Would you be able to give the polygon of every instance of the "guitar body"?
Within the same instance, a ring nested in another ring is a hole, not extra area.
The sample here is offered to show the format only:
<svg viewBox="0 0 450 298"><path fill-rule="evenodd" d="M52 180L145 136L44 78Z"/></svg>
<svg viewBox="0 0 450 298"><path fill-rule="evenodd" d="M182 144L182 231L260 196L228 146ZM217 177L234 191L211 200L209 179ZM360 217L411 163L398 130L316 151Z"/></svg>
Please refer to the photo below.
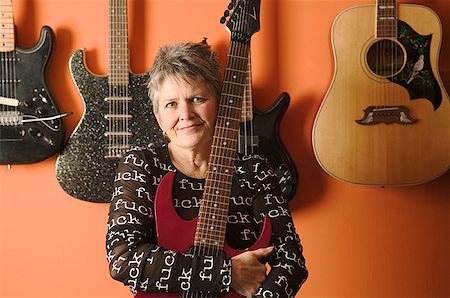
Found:
<svg viewBox="0 0 450 298"><path fill-rule="evenodd" d="M316 117L313 129L313 145L316 158L323 169L333 177L346 182L367 185L393 186L418 184L427 182L438 177L447 171L450 163L450 108L449 99L439 76L438 59L442 35L440 21L434 12L426 7L415 5L398 5L398 39L393 43L404 55L400 66L393 76L385 77L374 72L370 65L369 53L376 42L374 25L375 17L375 5L353 7L346 10L337 17L333 25L332 36L335 64L334 78ZM423 62L419 72L414 73L420 61Z"/></svg>
<svg viewBox="0 0 450 298"><path fill-rule="evenodd" d="M279 125L282 118L289 105L290 99L289 95L283 91L280 95L274 105L265 111L253 110L253 121L241 123L241 136L247 135L246 132L251 131L250 125L253 127L253 140L248 140L245 142L241 140L240 145L239 152L244 153L246 150L267 158L275 171L284 195L287 201L292 200L297 188L297 172L294 163L283 145L279 135ZM246 145L253 148L242 148Z"/></svg>
<svg viewBox="0 0 450 298"><path fill-rule="evenodd" d="M48 158L57 153L63 144L65 135L62 119L21 123L12 123L5 120L13 115L21 115L28 119L54 116L59 114L59 109L47 85L46 79L48 67L53 50L54 34L50 27L46 26L42 28L39 40L35 46L29 49L18 48L9 52L1 52L2 64L0 75L1 79L10 82L2 83L0 90L0 96L19 100L18 107L6 106L2 105L0 111L0 164L21 164L34 163Z"/></svg>
<svg viewBox="0 0 450 298"><path fill-rule="evenodd" d="M155 197L155 215L156 227L158 238L158 245L167 249L179 252L187 252L193 244L195 235L198 218L188 221L181 219L178 215L173 205L172 194L172 189L175 173L169 172L162 178L157 190ZM269 219L265 217L263 229L259 238L248 250L254 250L269 246L272 232L272 228ZM165 297L179 297L179 293L156 293L138 292L134 298ZM245 252L231 248L225 241L224 250L228 257L232 257L243 252ZM241 297L237 292L229 292L221 295L220 297ZM197 297L211 297L204 294Z"/></svg>
<svg viewBox="0 0 450 298"><path fill-rule="evenodd" d="M109 112L109 104L105 100L109 95L108 76L96 76L86 68L84 61L84 54L83 50L76 50L70 60L70 72L83 100L84 106L84 113L81 120L58 157L56 165L56 176L63 189L72 196L83 200L97 202L109 202L113 187L118 158L105 158L108 147L108 139L104 136L108 128L108 121L104 118ZM163 139L156 121L152 115L152 108L147 97L146 84L148 77L146 73L138 75L129 73L129 96L133 99L129 104L129 113L134 117L129 123L129 127L133 135L129 141L130 146L147 146L151 143L156 144L162 143Z"/></svg>

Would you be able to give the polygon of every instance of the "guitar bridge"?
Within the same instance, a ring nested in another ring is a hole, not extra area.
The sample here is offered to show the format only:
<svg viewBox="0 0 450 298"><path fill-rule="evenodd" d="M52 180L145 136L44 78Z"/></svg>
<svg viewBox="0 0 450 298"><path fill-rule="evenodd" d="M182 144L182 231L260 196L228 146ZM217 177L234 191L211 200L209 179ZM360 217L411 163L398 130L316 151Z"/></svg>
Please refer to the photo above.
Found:
<svg viewBox="0 0 450 298"><path fill-rule="evenodd" d="M404 106L369 106L364 110L364 114L363 118L359 120L355 120L358 124L365 125L372 125L380 123L390 124L394 123L403 124L412 124L418 121L414 119L409 115L409 109Z"/></svg>
<svg viewBox="0 0 450 298"><path fill-rule="evenodd" d="M20 112L16 111L3 111L1 112L0 113L0 126L16 126L22 124L23 119L23 115Z"/></svg>
<svg viewBox="0 0 450 298"><path fill-rule="evenodd" d="M104 157L107 159L114 160L119 159L125 155L125 153L132 147L129 145L113 145L115 146L110 146L104 150Z"/></svg>

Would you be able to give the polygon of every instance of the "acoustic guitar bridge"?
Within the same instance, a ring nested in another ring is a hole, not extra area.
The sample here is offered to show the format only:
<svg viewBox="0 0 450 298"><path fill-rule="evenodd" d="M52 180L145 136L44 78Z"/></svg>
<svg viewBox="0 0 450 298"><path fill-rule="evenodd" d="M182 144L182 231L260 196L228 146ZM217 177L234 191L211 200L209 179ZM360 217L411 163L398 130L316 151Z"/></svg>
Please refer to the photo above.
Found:
<svg viewBox="0 0 450 298"><path fill-rule="evenodd" d="M380 123L390 124L394 123L403 124L412 124L418 121L412 118L409 114L409 109L404 106L368 106L364 111L364 117L359 120L354 120L358 123L362 125L372 125Z"/></svg>

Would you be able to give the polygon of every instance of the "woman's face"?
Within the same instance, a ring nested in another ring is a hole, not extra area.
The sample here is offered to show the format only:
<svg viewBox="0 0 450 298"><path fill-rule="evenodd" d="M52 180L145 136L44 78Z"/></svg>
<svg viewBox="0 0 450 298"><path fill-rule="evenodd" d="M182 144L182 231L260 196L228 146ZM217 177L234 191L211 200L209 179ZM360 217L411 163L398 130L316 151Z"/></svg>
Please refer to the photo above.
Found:
<svg viewBox="0 0 450 298"><path fill-rule="evenodd" d="M218 106L218 99L213 96L203 81L199 81L191 80L188 82L182 79L178 80L171 78L166 78L161 84L157 94L158 105L158 109L155 116L161 128L170 140L172 148L177 147L194 150L210 147L213 135Z"/></svg>

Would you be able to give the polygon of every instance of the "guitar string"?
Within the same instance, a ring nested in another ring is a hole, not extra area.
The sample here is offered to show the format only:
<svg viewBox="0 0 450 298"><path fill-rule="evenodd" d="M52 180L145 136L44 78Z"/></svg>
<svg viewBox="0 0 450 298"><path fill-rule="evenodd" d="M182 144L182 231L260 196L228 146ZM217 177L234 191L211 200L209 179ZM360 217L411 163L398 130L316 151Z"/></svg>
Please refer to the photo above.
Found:
<svg viewBox="0 0 450 298"><path fill-rule="evenodd" d="M248 98L248 111L247 111L250 124L250 133L249 131L250 139L250 154L255 154L254 149L256 145L254 142L255 142L254 137L254 126L253 119L254 121L253 100L252 79L251 58L251 54L249 50L248 61L247 71L248 73L248 87L249 91Z"/></svg>
<svg viewBox="0 0 450 298"><path fill-rule="evenodd" d="M219 154L218 161L216 161L220 164L225 164L225 162L224 157L225 159L226 154L222 148L219 143L219 151L218 156ZM213 189L215 189L219 188L222 193L221 195L224 196L228 193L224 188L223 186L217 185L217 181L214 181L215 187L213 185ZM225 109L225 118L233 120L230 115L226 113L231 113L231 109ZM235 61L236 60L232 58L230 62L231 66L230 68L234 71L237 68L233 65L233 61ZM224 137L225 132L223 131L219 131L219 137ZM233 90L227 90L227 94L234 94ZM230 83L226 85L231 89L234 87ZM236 50L233 46L232 50L235 57L236 53L233 52ZM219 210L214 210L213 214L217 214ZM225 227L222 227L223 229L226 228L226 224L226 222L224 223ZM220 176L218 175L219 176L217 180L220 180ZM227 207L225 203L223 207ZM227 213L226 211L225 214Z"/></svg>
<svg viewBox="0 0 450 298"><path fill-rule="evenodd" d="M127 30L125 30L126 22L126 0L119 0L120 9L118 14L119 16L118 31L119 33L118 42L120 45L119 49L120 53L118 58L121 80L120 78L121 86L121 95L124 100L120 106L119 114L125 117L117 121L121 124L119 126L122 133L121 142L118 146L119 147L118 151L121 156L123 155L124 149L127 143L127 138L126 134L127 130L126 127L127 121L126 116L127 104L127 84L125 84L126 80L125 71L129 71L125 67L125 60L126 42L125 44L126 34Z"/></svg>
<svg viewBox="0 0 450 298"><path fill-rule="evenodd" d="M1 57L2 61L1 66L2 75L1 90L1 95L7 97L9 96L6 93L6 87L5 89L6 84L5 83L7 79L6 77L6 73L7 63L6 65L7 52L3 52L2 50ZM1 109L2 113L4 113L8 111L8 107L3 105L2 104ZM5 13L7 13L7 11L4 11L4 7L2 4L1 8L2 10L2 14Z"/></svg>
<svg viewBox="0 0 450 298"><path fill-rule="evenodd" d="M393 48L392 51L393 58L395 63L393 63L393 67L395 72L399 70L398 66L402 66L400 64L397 66L397 59L400 57L397 57L397 44L396 44L398 36L397 32L398 30L397 15L397 5L395 0L392 0L391 6L393 7L392 16L393 18L391 22L391 30L392 30L391 34L392 38L396 41L392 43ZM400 97L400 92L398 88L395 85L395 77L392 77L392 83L391 85L393 89L395 86L394 92L394 96L391 97L395 100L395 104L397 104Z"/></svg>
<svg viewBox="0 0 450 298"><path fill-rule="evenodd" d="M17 59L15 47L12 51L12 62L11 60L12 68L11 66L12 74L12 94L11 98L18 99L17 96L17 85L18 83L16 73L16 63ZM18 114L18 105L14 107L14 110L15 114Z"/></svg>
<svg viewBox="0 0 450 298"><path fill-rule="evenodd" d="M233 85L227 81L223 86L225 90L222 91L221 99L219 109L220 113L219 115L224 117L219 119L220 125L224 120L222 119L230 119L230 128L216 126L214 135L218 137L213 139L213 150L218 150L217 154L212 154L209 161L210 163L208 170L207 178L214 177L218 178L211 181L211 179L207 179L205 186L204 195L205 196L208 185L211 184L211 189L215 189L222 196L214 197L209 197L210 199L214 198L214 202L212 206L208 206L207 201L203 198L201 206L199 224L203 219L204 214L212 214L217 217L221 208L216 208L218 205L217 198L221 198L223 204L227 207L229 203L230 186L225 192L219 170L223 170L222 165L226 165L231 169L234 165L233 161L226 155L230 153L226 147L228 140L223 144L216 144L228 135L227 130L234 134L236 139L238 135L240 114L242 107L242 99L245 83L242 89L241 101L234 102L234 107L226 108L220 105L226 104L228 103L222 101L226 101L227 94L233 95ZM231 42L229 53L231 53L227 58L227 65L231 65L230 69L236 70L245 68L249 64L242 66L240 68L235 66L232 62L242 63L242 61L237 61L236 57L243 57L238 55L238 54L242 53L242 46L238 45L236 47L235 43ZM211 247L210 243L204 245L200 243L199 247L194 249L203 254L207 253L211 254L211 250L215 250L218 255L220 247ZM199 297L207 297L199 293L187 293L186 296L183 292L182 296ZM197 227L196 234L203 231L205 227L199 226L201 227ZM212 236L213 231L212 229L206 230L206 235ZM234 75L241 79L238 83L242 83L242 73ZM223 232L224 234L225 232L227 220L225 215L225 226ZM231 142L234 147L236 147L237 139L235 142ZM227 213L228 208L221 210ZM231 180L232 175L226 177ZM223 235L223 242L225 239L225 235ZM229 75L230 71L228 70L227 74ZM231 153L232 155L234 151L232 149ZM222 166L213 166L217 164ZM230 174L234 173L232 169ZM237 99L230 98L234 101ZM244 47L244 50L249 49ZM232 129L236 130L233 133ZM238 148L231 148L236 150ZM207 295L210 297L213 295Z"/></svg>
<svg viewBox="0 0 450 298"><path fill-rule="evenodd" d="M5 93L5 97L10 98L16 99L15 86L16 83L15 78L15 61L14 63L15 55L15 49L13 45L10 52L8 51L4 52L4 58L5 74L4 89ZM13 34L13 18L12 3L8 4L10 5L2 6L2 10L5 7L7 9L1 12L8 16L5 26L8 31ZM10 107L6 106L6 111L12 112L11 118L15 118L13 116L17 115L17 106ZM7 41L5 43L10 46L12 42L10 37L6 36ZM17 124L13 120L12 123Z"/></svg>
<svg viewBox="0 0 450 298"><path fill-rule="evenodd" d="M240 43L236 45L233 41L230 46L231 48L232 57L230 57L228 65L232 64L230 68L234 71L237 78L238 78L244 74L236 74L236 70L244 69L248 65L239 66L234 65L233 61L238 64L243 62L239 59L236 59L236 57L243 57L242 52L242 47ZM222 202L225 208L225 214L227 214L229 202L230 186L226 190L222 187L217 185L221 180L219 175L219 179L213 181L213 189L220 189L219 194L221 192L222 198L226 198ZM233 120L235 121L229 121L233 123L231 124L239 123L239 121L241 114L233 110L233 108L229 108L224 110L225 118ZM224 156L230 160L226 161L229 163L233 156L226 156L225 151L221 145L223 144L218 144L219 153L217 157L214 157L220 165L226 164L224 158ZM242 99L244 88L241 88L241 100L240 105L236 105L235 99L232 99L235 107L242 108ZM225 87L229 87L231 89L238 87L235 82L231 84L226 84ZM214 207L212 214L217 214L219 210ZM226 90L227 94L236 94L231 90ZM223 242L226 235L220 235L222 236L219 240ZM223 231L223 234L225 234L226 230L226 220L225 227L222 227ZM231 125L231 128L239 128L239 125ZM239 78L238 84L243 82L242 77ZM226 132L219 129L219 135ZM211 229L209 233L213 233L213 229ZM242 28L238 28L242 30L239 32L243 32ZM228 164L228 166L233 166L232 164ZM224 137L222 134L220 137ZM226 143L222 145L226 146ZM217 202L212 205L214 206ZM238 148L234 148L235 150ZM242 22L239 23L242 24Z"/></svg>
<svg viewBox="0 0 450 298"><path fill-rule="evenodd" d="M202 210L203 214L208 214L212 217L217 218L218 216L218 212L220 208L214 207L226 202L217 201L219 197L214 197L216 202L209 202L213 206L209 206L207 201L204 202ZM223 156L226 156L225 151L221 145L222 144L216 144L217 154L212 155L211 162L211 167L215 167L217 165L225 164ZM219 192L220 196L224 196L222 184L220 186L220 176L217 170L221 170L216 167L216 171L212 171L209 176L216 179L210 180L211 188ZM207 226L200 226L198 231L203 231L205 238L212 240L212 235L216 233L210 226L206 225ZM218 140L223 139L225 131L219 127L216 132ZM203 253L206 251L211 253L209 247L212 243L208 243L201 251ZM224 84L225 89L224 91L226 95L232 90L227 90L227 87L233 87L229 84ZM225 113L225 118L230 118L230 115L226 113L227 109L223 110L223 107L221 107L221 112ZM233 46L230 53L234 52ZM231 65L230 59L227 65ZM203 216L201 220L205 220ZM210 227L210 229L207 228ZM220 227L219 230L220 233Z"/></svg>
<svg viewBox="0 0 450 298"><path fill-rule="evenodd" d="M113 106L114 102L113 93L113 61L113 48L114 44L113 39L113 17L114 9L113 4L110 0L109 3L109 78L108 82L109 92L108 94L109 98L108 107L109 105L109 115L113 115ZM111 139L112 139L113 135L112 122L111 116L108 120L108 129L109 133L108 140L108 156L112 156L113 154L111 147L112 143Z"/></svg>
<svg viewBox="0 0 450 298"><path fill-rule="evenodd" d="M124 59L123 59L126 69L124 69L123 73L125 77L124 79L125 85L125 97L132 96L129 93L129 61L128 38L128 22L127 15L128 17L127 8L127 0L122 0L124 1L123 5L124 9L123 20L123 24L122 28L123 28L125 34L124 45L123 50L124 48ZM125 102L125 132L129 133L129 120L128 116L129 114L129 102L127 99ZM125 145L122 154L129 148L129 137L125 134Z"/></svg>

